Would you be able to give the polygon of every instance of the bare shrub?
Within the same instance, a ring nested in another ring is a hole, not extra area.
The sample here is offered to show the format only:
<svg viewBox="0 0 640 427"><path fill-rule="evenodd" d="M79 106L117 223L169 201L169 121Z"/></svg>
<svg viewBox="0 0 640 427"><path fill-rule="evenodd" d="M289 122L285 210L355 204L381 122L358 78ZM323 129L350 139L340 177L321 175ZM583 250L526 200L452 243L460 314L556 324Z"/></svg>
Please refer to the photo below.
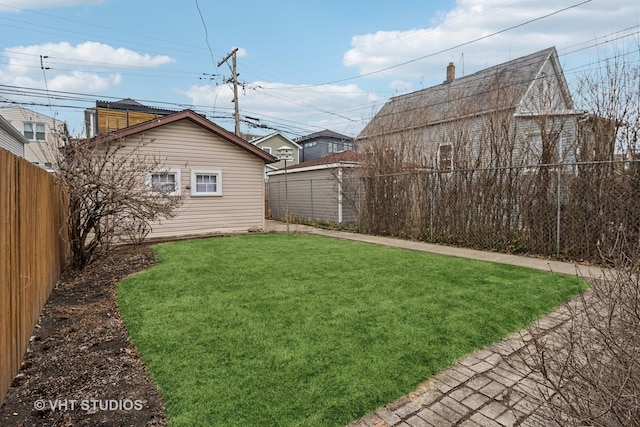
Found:
<svg viewBox="0 0 640 427"><path fill-rule="evenodd" d="M582 240L575 239L575 248L583 257L596 258L610 268L597 277L585 277L591 284L591 289L564 307L567 320L556 332L544 333L534 325L529 330L532 340L523 357L524 365L541 379L542 385L538 398L544 405L549 424L581 426L640 426L640 214L637 208L637 201L640 194L640 174L637 161L633 161L637 150L639 130L640 69L630 64L628 54L613 54L602 68L581 79L578 93L580 102L590 106L596 115L584 118L590 123L581 139L582 145L578 151L578 174L570 187L576 201L566 211L580 219L574 225L576 234L582 232ZM613 162L614 152L621 153L629 162ZM600 144L590 144L595 140L600 140Z"/></svg>
<svg viewBox="0 0 640 427"><path fill-rule="evenodd" d="M130 142L125 145L120 140L98 143L83 140L73 141L62 152L63 154L58 162L56 176L68 191L70 203L68 224L73 266L84 267L109 250L112 245L128 238L139 244L149 232L153 221L174 216L177 208L182 204L182 197L170 194L173 190L158 188L151 190L146 180L148 172L166 170L164 159L153 153L145 152L144 148L148 142L142 139L137 142Z"/></svg>
<svg viewBox="0 0 640 427"><path fill-rule="evenodd" d="M638 275L637 256L634 264L627 262L597 278L590 278L592 285L590 290L565 307L568 319L558 330L549 334L543 334L534 325L528 329L533 339L524 359L527 368L539 376L544 386L540 388L537 397L544 406L547 418L559 425L588 426L637 426L640 419L640 283Z"/></svg>

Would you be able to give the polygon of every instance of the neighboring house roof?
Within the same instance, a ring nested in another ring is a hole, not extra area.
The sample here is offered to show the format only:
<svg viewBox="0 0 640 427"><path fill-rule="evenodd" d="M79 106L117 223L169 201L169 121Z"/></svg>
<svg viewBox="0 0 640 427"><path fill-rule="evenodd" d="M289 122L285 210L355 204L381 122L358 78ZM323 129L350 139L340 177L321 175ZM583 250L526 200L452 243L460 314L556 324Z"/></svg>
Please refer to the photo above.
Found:
<svg viewBox="0 0 640 427"><path fill-rule="evenodd" d="M258 138L250 141L251 144L256 145L257 145L277 136L279 136L299 149L303 148L297 143L291 140L285 136L280 132L274 132L274 133L261 137Z"/></svg>
<svg viewBox="0 0 640 427"><path fill-rule="evenodd" d="M129 111L149 113L149 114L166 115L172 114L176 112L176 110L172 110L153 107L146 106L130 98L126 98L118 101L112 102L97 100L96 103L96 108L102 108L121 111Z"/></svg>
<svg viewBox="0 0 640 427"><path fill-rule="evenodd" d="M8 133L19 142L23 144L28 144L29 142L20 131L19 131L12 125L2 116L0 114L0 128L4 129Z"/></svg>
<svg viewBox="0 0 640 427"><path fill-rule="evenodd" d="M92 144L99 144L109 142L159 128L159 127L182 120L188 120L195 124L212 133L219 136L268 163L277 162L276 158L264 151L232 133L226 130L196 113L190 110L185 110L135 125L112 132L108 134L97 136L90 140Z"/></svg>
<svg viewBox="0 0 640 427"><path fill-rule="evenodd" d="M352 140L353 138L349 136L345 135L326 129L321 131L313 133L309 135L298 138L295 140L297 143L301 143L305 141L310 140L321 138L333 138L343 140Z"/></svg>
<svg viewBox="0 0 640 427"><path fill-rule="evenodd" d="M0 107L0 116L4 116L10 120L12 120L18 113L20 121L33 121L40 120L53 123L56 123L61 126L65 123L41 113L22 107L15 107L9 106L7 107Z"/></svg>
<svg viewBox="0 0 640 427"><path fill-rule="evenodd" d="M566 104L572 108L571 96L559 63L555 47L551 47L535 53L494 66L460 78L449 76L442 84L418 91L391 98L360 134L360 138L379 133L382 128L386 132L434 124L495 111L496 109L517 108L530 90L535 80L539 77L546 62L550 61L556 76L560 82L562 94Z"/></svg>
<svg viewBox="0 0 640 427"><path fill-rule="evenodd" d="M313 169L317 169L323 167L330 167L331 165L348 164L356 164L361 157L356 152L349 150L337 153L334 153L315 159L294 165L287 168L288 171L298 171L302 169L306 170ZM281 169L277 172L269 173L274 174L284 173L284 169Z"/></svg>

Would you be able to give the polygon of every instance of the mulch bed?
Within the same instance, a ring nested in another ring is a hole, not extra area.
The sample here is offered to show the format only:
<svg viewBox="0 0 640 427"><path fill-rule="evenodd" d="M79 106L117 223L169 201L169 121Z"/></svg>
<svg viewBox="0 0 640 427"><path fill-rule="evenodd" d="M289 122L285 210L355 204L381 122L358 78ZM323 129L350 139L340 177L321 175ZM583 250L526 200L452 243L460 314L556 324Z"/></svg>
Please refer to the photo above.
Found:
<svg viewBox="0 0 640 427"><path fill-rule="evenodd" d="M64 273L49 299L40 317L19 371L0 409L0 426L167 426L162 398L146 370L129 338L117 306L114 293L117 281L132 273L147 268L155 263L154 253L147 246L130 246L121 248L81 271L68 271Z"/></svg>

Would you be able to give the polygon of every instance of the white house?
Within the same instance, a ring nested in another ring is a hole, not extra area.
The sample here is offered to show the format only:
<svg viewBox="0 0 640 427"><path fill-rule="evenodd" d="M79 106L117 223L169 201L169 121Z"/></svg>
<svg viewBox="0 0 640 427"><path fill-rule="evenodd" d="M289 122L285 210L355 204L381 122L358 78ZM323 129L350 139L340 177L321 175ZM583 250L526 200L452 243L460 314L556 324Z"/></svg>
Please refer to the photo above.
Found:
<svg viewBox="0 0 640 427"><path fill-rule="evenodd" d="M57 154L57 148L63 145L67 137L66 124L47 116L22 107L5 107L0 109L0 115L18 131L21 133L27 142L24 147L24 158L33 163L48 170L52 170Z"/></svg>

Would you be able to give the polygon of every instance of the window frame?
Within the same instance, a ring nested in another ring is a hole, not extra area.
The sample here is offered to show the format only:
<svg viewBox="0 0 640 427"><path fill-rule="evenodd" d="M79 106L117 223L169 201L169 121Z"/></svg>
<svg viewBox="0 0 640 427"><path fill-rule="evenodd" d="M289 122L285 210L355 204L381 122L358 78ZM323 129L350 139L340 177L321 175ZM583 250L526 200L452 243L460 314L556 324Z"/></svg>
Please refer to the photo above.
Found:
<svg viewBox="0 0 640 427"><path fill-rule="evenodd" d="M448 143L446 144L439 144L438 147L437 157L438 163L437 167L438 171L443 172L449 172L453 171L453 144ZM443 159L442 152L446 146L450 151L450 156ZM448 163L447 167L443 167L443 161Z"/></svg>
<svg viewBox="0 0 640 427"><path fill-rule="evenodd" d="M157 195L162 193L158 191L154 191L153 186L153 175L167 175L171 174L175 175L175 190L167 194L170 196L177 196L181 195L181 190L182 186L181 181L181 169L177 168L167 168L169 169L154 170L147 172L146 183L149 195Z"/></svg>
<svg viewBox="0 0 640 427"><path fill-rule="evenodd" d="M261 147L261 149L269 154L272 154L272 148L270 147Z"/></svg>
<svg viewBox="0 0 640 427"><path fill-rule="evenodd" d="M23 135L27 140L31 141L35 141L42 142L46 141L46 125L44 122L24 121L23 124ZM37 131L39 126L43 127L41 132ZM27 127L30 127L30 131L27 131ZM43 137L38 138L39 133ZM28 137L28 132L32 135Z"/></svg>
<svg viewBox="0 0 640 427"><path fill-rule="evenodd" d="M191 170L191 196L196 197L219 197L223 196L222 185L222 170ZM197 176L199 175L216 176L216 192L197 192Z"/></svg>

